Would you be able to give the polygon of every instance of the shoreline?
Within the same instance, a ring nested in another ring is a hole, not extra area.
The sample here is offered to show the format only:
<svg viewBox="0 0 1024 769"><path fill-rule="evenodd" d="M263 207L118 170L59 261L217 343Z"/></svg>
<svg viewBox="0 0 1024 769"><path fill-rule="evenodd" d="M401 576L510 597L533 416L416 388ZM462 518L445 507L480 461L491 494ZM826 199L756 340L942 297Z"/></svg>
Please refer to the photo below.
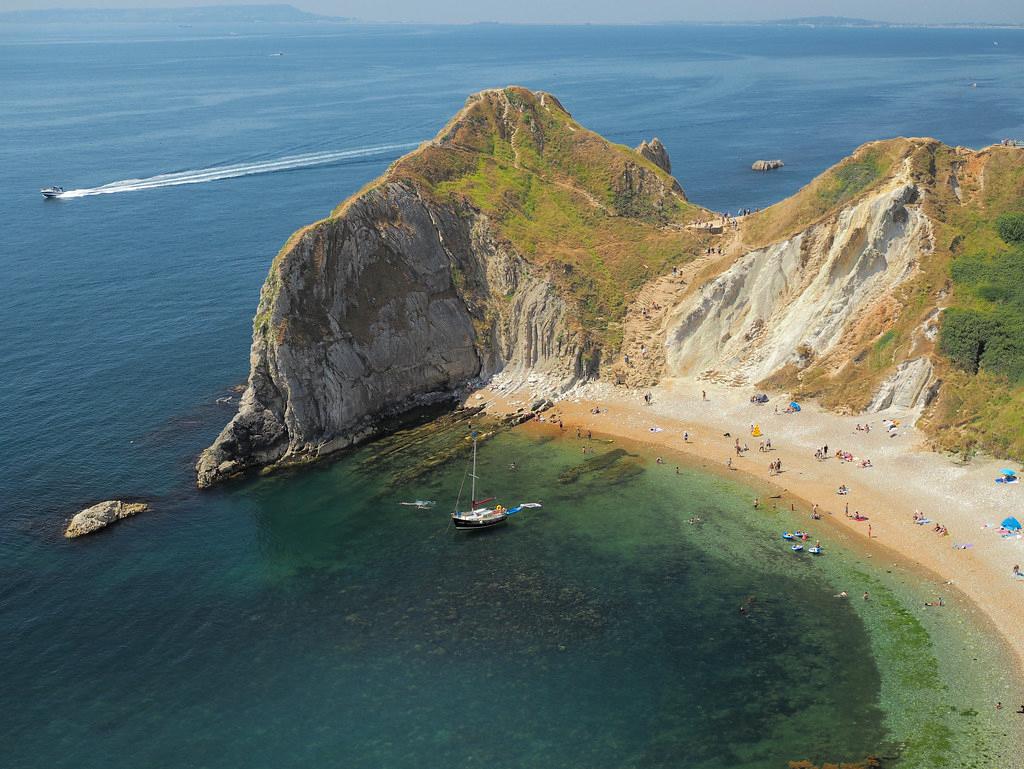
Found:
<svg viewBox="0 0 1024 769"><path fill-rule="evenodd" d="M1003 539L995 532L998 522L1024 508L1024 486L994 484L1001 462L978 458L965 467L920 446L922 436L908 425L914 414L878 414L843 416L826 412L809 402L796 414L775 413L774 407L790 401L777 393L764 406L748 403L752 390L689 380L666 380L652 390L652 404L645 405L642 392L590 383L568 394L543 415L546 420L557 414L565 424L564 437L571 440L577 428L663 451L714 474L732 476L752 487L770 487L783 495L781 500L764 499L765 508L774 501L808 511L817 502L823 520L846 536L850 545L873 558L882 556L947 586L948 596L963 596L1015 665L1008 675L1024 683L1024 612L1020 609L1024 579L1012 577L1012 565L1024 562L1024 537ZM466 403L485 404L489 414L505 414L530 405L530 393L486 388L470 396ZM837 447L873 461L870 469L834 458ZM895 437L890 437L880 423L883 416L902 421ZM920 508L933 523L923 526L913 524L912 516ZM769 476L767 462L778 459L783 461L783 473ZM831 459L815 459L815 448L828 443ZM847 502L850 510L867 514L867 521L855 521L844 514ZM733 447L737 437L751 449L738 457ZM518 428L547 432L536 419ZM770 438L774 450L761 454L757 445ZM870 423L871 433L855 432L855 424ZM936 522L948 527L948 537L932 530ZM759 424L763 435L751 438L750 424ZM841 482L851 489L844 498L835 492ZM682 431L689 431L690 441L683 443Z"/></svg>

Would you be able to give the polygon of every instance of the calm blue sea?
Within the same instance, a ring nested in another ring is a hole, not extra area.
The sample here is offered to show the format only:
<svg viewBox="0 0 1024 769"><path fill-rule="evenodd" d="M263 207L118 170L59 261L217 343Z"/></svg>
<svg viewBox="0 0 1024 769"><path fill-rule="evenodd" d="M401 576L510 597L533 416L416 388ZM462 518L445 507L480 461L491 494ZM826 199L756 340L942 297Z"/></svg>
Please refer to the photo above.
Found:
<svg viewBox="0 0 1024 769"><path fill-rule="evenodd" d="M270 259L294 228L322 216L403 152L403 146L431 137L474 90L513 83L551 91L584 125L629 146L657 134L670 150L676 175L692 199L719 211L767 205L790 194L865 140L921 134L975 147L1024 134L1024 32L1001 30L884 30L682 26L611 28L235 25L82 27L9 25L0 29L0 685L0 765L5 767L602 766L769 767L794 757L855 758L887 741L884 670L833 653L837 644L867 655L870 621L825 599L840 574L779 580L780 567L754 536L745 547L765 564L738 575L683 521L704 506L736 523L744 496L697 475L687 476L687 505L647 509L650 470L616 488L555 495L565 518L535 516L515 522L529 535L489 538L480 548L451 540L435 520L396 507L403 495L446 494L462 468L443 468L427 490L397 488L350 458L325 469L196 494L189 466L234 412L216 401L246 377L251 319ZM65 518L86 503L115 496L145 496L156 509L91 540L66 544L60 535ZM753 590L770 596L756 643L722 621ZM510 443L503 449L558 466L576 459L554 447ZM71 200L43 201L37 189L52 183L77 191ZM783 171L754 175L748 165L761 157L785 159ZM824 660L802 674L785 654L798 643L803 659ZM620 530L623 499L640 519L627 538ZM841 696L815 689L837 675L847 684ZM385 532L370 520L382 508L391 516Z"/></svg>

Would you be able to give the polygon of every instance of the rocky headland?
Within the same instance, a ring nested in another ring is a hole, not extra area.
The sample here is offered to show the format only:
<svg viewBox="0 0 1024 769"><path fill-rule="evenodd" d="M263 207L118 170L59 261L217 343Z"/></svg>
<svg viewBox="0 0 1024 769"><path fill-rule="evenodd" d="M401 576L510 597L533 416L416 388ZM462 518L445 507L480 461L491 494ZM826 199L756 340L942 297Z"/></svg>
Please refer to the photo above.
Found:
<svg viewBox="0 0 1024 769"><path fill-rule="evenodd" d="M559 398L585 382L599 380L628 388L685 378L792 393L843 414L908 410L937 448L1024 451L1004 417L1024 401L1018 377L995 374L985 342L962 341L963 334L996 334L990 323L950 332L947 309L976 301L957 285L956 261L982 248L997 255L1016 246L995 236L995 220L1024 200L1024 158L1010 147L970 151L927 139L896 139L866 144L787 200L739 220L728 220L689 202L671 172L667 148L656 138L631 150L588 131L550 94L513 87L476 93L435 138L408 155L322 220L297 231L276 257L263 287L254 323L249 382L236 415L196 463L197 483L201 488L252 469L308 462L386 431L395 418L422 405L453 400L485 382L498 383L503 392L527 391L530 403ZM997 390L1004 411L995 414L981 397ZM1000 291L981 288L978 301L1003 302Z"/></svg>

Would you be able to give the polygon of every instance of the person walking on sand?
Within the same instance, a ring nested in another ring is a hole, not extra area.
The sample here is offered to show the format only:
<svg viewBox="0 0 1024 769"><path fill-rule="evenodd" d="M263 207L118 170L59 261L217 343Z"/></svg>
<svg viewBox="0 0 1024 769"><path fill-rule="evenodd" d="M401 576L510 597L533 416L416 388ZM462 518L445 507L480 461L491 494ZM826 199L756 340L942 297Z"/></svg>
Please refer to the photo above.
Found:
<svg viewBox="0 0 1024 769"><path fill-rule="evenodd" d="M758 497L755 497L753 501L753 505L754 509L758 509L759 507L759 501Z"/></svg>
<svg viewBox="0 0 1024 769"><path fill-rule="evenodd" d="M727 458L727 462L726 463L728 468L732 470L732 458L731 456Z"/></svg>
<svg viewBox="0 0 1024 769"><path fill-rule="evenodd" d="M868 537L871 538L872 538L872 526L869 522L868 527Z"/></svg>
<svg viewBox="0 0 1024 769"><path fill-rule="evenodd" d="M702 390L702 401L706 401L707 399L705 390Z"/></svg>

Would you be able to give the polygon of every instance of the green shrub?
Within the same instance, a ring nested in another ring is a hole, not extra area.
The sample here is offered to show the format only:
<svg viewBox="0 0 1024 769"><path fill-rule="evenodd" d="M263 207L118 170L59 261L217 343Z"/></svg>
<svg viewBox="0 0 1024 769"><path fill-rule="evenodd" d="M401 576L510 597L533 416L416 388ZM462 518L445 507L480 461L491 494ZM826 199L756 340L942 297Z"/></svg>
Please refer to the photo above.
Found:
<svg viewBox="0 0 1024 769"><path fill-rule="evenodd" d="M1024 212L1016 212L1014 213L1007 213L1000 216L997 221L997 228L1000 236L1007 244L1024 244Z"/></svg>
<svg viewBox="0 0 1024 769"><path fill-rule="evenodd" d="M939 338L939 350L948 357L959 368L972 373L977 373L989 338L993 330L993 320L977 311L952 307L944 311Z"/></svg>

